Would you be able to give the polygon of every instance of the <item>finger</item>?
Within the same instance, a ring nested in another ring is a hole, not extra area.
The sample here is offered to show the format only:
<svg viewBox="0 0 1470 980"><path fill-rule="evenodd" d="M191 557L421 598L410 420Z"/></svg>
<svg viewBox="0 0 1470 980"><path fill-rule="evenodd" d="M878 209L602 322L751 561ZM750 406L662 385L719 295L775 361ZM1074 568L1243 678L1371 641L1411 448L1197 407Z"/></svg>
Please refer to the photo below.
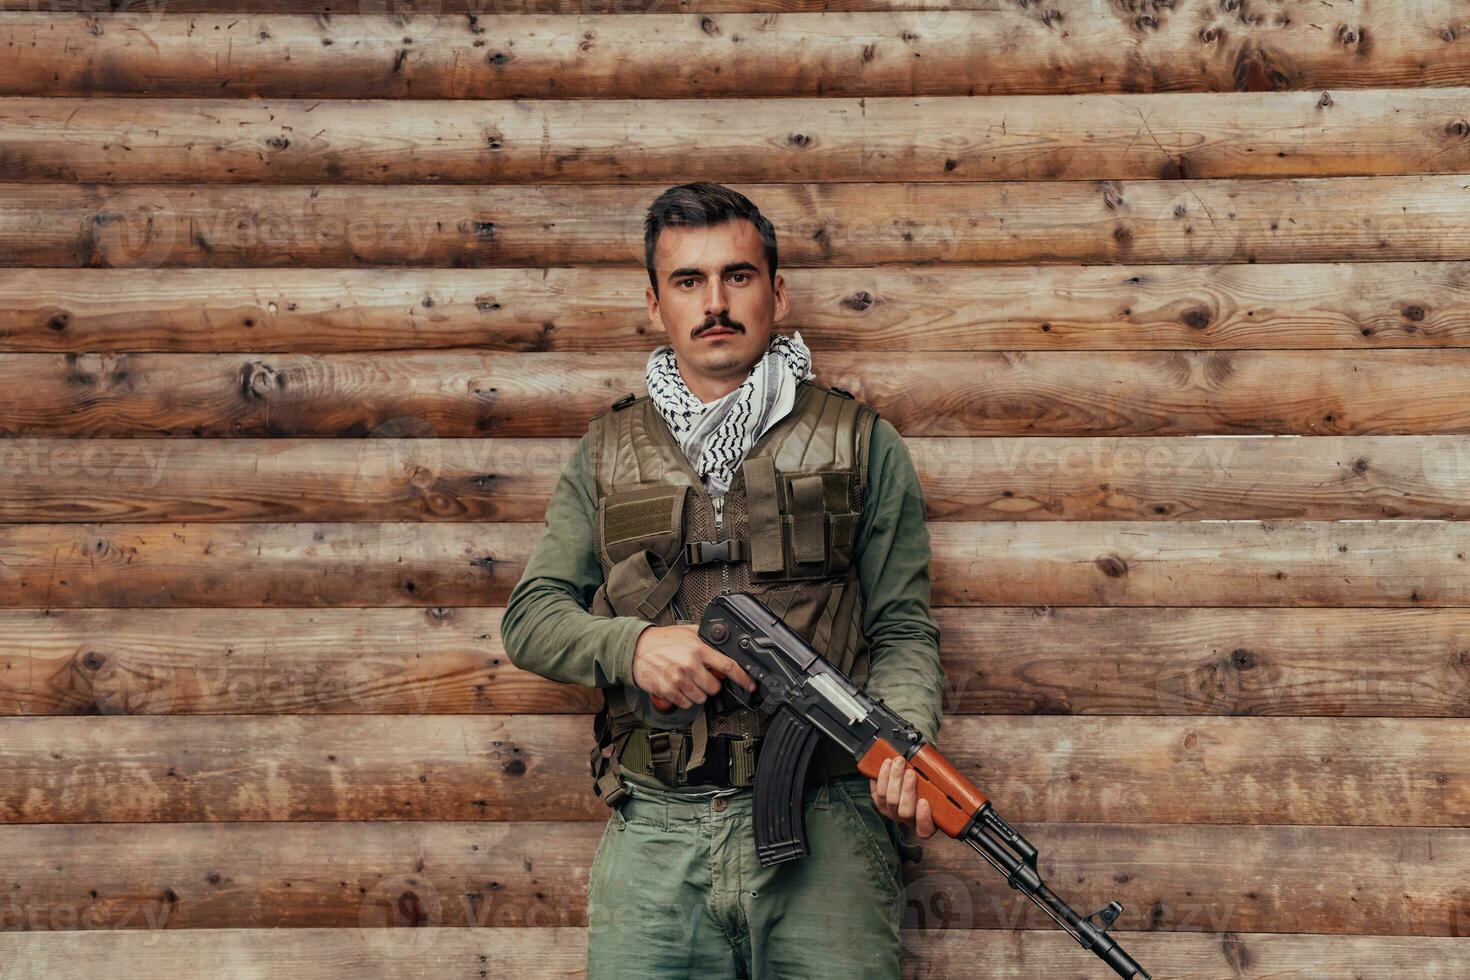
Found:
<svg viewBox="0 0 1470 980"><path fill-rule="evenodd" d="M694 672L695 682L706 694L711 696L719 692L721 688L721 677L713 671L697 667Z"/></svg>
<svg viewBox="0 0 1470 980"><path fill-rule="evenodd" d="M890 761L886 758L881 764L878 774L870 780L870 790L875 807L881 812L886 814L886 800L885 795L886 776Z"/></svg>
<svg viewBox="0 0 1470 980"><path fill-rule="evenodd" d="M882 810L883 806L883 796L879 790L883 784L883 778L888 772L888 762L886 758L878 768L878 776L874 776L867 781L867 792L872 793L874 806Z"/></svg>
<svg viewBox="0 0 1470 980"><path fill-rule="evenodd" d="M667 713L674 707L674 703L655 694L650 694L650 699L653 706L656 710L662 713Z"/></svg>
<svg viewBox="0 0 1470 980"><path fill-rule="evenodd" d="M936 828L932 816L929 800L921 798L918 802L916 812L915 828L919 838L926 839L935 834Z"/></svg>
<svg viewBox="0 0 1470 980"><path fill-rule="evenodd" d="M901 798L902 783L907 766L902 758L894 757L889 771L888 782L886 789L886 796L890 807L895 811Z"/></svg>
<svg viewBox="0 0 1470 980"><path fill-rule="evenodd" d="M905 772L897 812L900 821L912 823L915 815L915 806L917 795L917 772L910 766Z"/></svg>
<svg viewBox="0 0 1470 980"><path fill-rule="evenodd" d="M702 704L708 696L693 679L685 677L680 680L679 689L688 702L684 707L688 707L694 704Z"/></svg>
<svg viewBox="0 0 1470 980"><path fill-rule="evenodd" d="M708 668L722 676L730 679L749 692L755 692L757 685L743 668L733 659L706 645L702 647L703 661Z"/></svg>

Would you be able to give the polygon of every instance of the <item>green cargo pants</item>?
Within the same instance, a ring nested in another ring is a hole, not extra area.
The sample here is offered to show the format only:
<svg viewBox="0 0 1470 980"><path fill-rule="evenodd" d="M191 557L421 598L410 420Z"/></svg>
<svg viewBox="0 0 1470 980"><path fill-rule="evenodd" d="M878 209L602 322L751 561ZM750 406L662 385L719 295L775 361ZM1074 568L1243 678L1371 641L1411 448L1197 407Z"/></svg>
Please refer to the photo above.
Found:
<svg viewBox="0 0 1470 980"><path fill-rule="evenodd" d="M679 977L790 980L822 977L891 980L899 975L900 924L903 912L898 827L874 809L865 775L844 775L806 789L805 816L810 855L767 868L759 866L754 843L751 790L739 789L703 793L630 785L633 794L608 819L591 868L588 893L588 980L672 980Z"/></svg>

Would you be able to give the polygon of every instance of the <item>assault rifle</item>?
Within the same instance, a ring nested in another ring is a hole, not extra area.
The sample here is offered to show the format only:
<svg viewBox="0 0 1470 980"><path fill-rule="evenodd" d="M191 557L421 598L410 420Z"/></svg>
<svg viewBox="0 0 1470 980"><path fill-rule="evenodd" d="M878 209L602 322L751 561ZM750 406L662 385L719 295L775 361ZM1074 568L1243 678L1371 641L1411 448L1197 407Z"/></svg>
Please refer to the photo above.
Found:
<svg viewBox="0 0 1470 980"><path fill-rule="evenodd" d="M1092 951L1122 978L1150 980L1150 976L1106 932L1124 909L1116 900L1089 916L1081 917L1043 883L1037 870L1037 849L996 814L988 798L959 772L912 725L854 685L753 595L737 593L717 595L705 609L699 630L701 640L736 661L759 686L752 694L726 678L722 687L739 702L773 716L759 751L754 789L754 829L758 856L763 867L802 857L810 852L805 838L803 796L807 767L818 739L824 735L854 757L861 772L874 779L885 759L902 756L916 771L918 796L928 801L936 828L972 847L1088 951Z"/></svg>

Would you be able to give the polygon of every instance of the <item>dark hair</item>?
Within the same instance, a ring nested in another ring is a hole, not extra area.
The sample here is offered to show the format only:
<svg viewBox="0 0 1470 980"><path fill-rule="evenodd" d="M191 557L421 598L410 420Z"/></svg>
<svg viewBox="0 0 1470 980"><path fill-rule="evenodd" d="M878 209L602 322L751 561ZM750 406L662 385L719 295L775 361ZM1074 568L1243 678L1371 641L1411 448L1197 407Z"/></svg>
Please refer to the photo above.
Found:
<svg viewBox="0 0 1470 980"><path fill-rule="evenodd" d="M700 227L718 225L730 220L744 218L752 222L761 238L768 271L773 287L777 266L777 246L775 230L771 223L747 197L720 184L709 182L693 182L667 188L650 206L645 219L644 243L646 267L653 290L658 296L658 284L654 267L655 247L660 233L664 227Z"/></svg>

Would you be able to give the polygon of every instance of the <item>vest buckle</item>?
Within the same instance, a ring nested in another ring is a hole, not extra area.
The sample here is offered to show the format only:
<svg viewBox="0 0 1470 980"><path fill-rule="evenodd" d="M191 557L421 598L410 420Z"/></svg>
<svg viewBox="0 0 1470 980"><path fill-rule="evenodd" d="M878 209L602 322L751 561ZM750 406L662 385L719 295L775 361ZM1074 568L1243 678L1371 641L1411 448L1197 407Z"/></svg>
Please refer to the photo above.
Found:
<svg viewBox="0 0 1470 980"><path fill-rule="evenodd" d="M746 556L745 542L741 540L728 538L718 542L706 541L688 542L685 546L686 563L691 566L706 564L717 561L729 563L744 560Z"/></svg>

